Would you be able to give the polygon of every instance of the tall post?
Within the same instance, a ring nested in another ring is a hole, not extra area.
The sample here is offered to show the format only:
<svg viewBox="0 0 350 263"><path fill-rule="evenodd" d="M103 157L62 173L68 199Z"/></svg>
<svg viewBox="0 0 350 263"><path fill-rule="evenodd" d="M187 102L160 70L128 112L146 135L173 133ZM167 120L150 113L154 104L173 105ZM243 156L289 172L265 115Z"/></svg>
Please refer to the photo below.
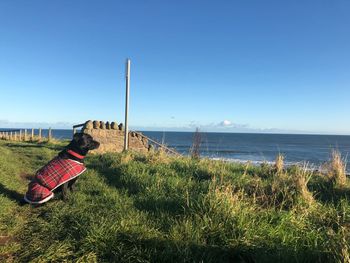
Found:
<svg viewBox="0 0 350 263"><path fill-rule="evenodd" d="M34 128L32 128L31 135L31 141L34 141Z"/></svg>
<svg viewBox="0 0 350 263"><path fill-rule="evenodd" d="M52 131L51 127L49 127L48 134L48 141L50 142L52 138Z"/></svg>
<svg viewBox="0 0 350 263"><path fill-rule="evenodd" d="M129 100L129 95L130 77L130 59L127 59L126 62L126 93L125 112L125 125L124 144L124 151L128 150L128 118Z"/></svg>
<svg viewBox="0 0 350 263"><path fill-rule="evenodd" d="M24 141L27 141L27 129L24 129Z"/></svg>

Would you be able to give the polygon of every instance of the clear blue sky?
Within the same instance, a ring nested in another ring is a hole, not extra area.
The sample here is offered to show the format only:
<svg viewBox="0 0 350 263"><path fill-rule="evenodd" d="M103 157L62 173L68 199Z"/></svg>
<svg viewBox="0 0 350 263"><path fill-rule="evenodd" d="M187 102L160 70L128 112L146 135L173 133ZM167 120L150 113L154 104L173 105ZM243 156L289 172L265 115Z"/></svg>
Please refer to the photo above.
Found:
<svg viewBox="0 0 350 263"><path fill-rule="evenodd" d="M123 121L124 107L124 64L126 56L132 59L130 111L130 125L141 129L192 130L197 126L206 131L257 131L290 132L297 131L350 134L350 2L346 0L244 1L140 1L87 1L0 0L0 126L14 126L49 125L55 127L63 127L90 119Z"/></svg>

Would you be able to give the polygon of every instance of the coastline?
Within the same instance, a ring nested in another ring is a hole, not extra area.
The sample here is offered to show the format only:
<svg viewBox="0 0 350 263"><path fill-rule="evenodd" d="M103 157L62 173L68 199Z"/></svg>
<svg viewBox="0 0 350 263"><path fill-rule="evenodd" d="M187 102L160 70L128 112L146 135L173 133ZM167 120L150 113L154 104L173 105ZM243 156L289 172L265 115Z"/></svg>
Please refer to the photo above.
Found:
<svg viewBox="0 0 350 263"><path fill-rule="evenodd" d="M236 133L232 134L214 133L201 133L201 139L200 154L205 158L223 160L231 162L249 162L259 165L263 163L273 163L278 154L282 154L285 158L286 165L302 165L307 163L311 170L319 170L322 165L329 161L332 150L336 149L340 151L347 165L347 173L350 174L350 165L346 157L350 154L350 136L338 135L301 135L287 134L283 135L279 134L251 134ZM145 131L144 134L158 142L162 142L169 147L174 149L184 155L189 155L193 139L194 132L167 132ZM64 129L60 130L52 129L52 137L60 140L71 138L73 131ZM43 129L42 134L45 138L48 134L48 129ZM35 129L33 133L37 134L39 130Z"/></svg>
<svg viewBox="0 0 350 263"><path fill-rule="evenodd" d="M232 262L244 258L252 262L279 262L286 257L299 261L318 262L321 258L333 263L341 260L350 247L342 240L349 240L350 236L346 230L349 223L348 212L350 208L349 199L350 183L348 178L343 181L303 169L287 167L283 162L272 166L248 165L228 162L168 156L161 152L152 152L146 155L131 152L89 155L85 160L87 171L78 179L76 192L71 193L68 201L62 201L59 196L43 206L34 208L20 203L28 184L28 178L55 156L67 145L58 141L36 143L26 142L11 142L0 140L0 164L3 168L0 174L0 220L3 230L0 241L6 242L0 253L1 260L10 258L23 262L37 261L48 258L52 261L103 261L130 262L130 258L139 261L175 262L184 261Z"/></svg>

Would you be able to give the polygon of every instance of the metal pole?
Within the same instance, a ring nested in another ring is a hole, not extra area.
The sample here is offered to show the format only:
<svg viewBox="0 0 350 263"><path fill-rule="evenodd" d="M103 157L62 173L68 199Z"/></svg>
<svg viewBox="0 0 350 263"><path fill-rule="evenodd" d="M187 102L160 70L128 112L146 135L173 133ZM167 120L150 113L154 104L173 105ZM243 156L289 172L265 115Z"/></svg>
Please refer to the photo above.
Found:
<svg viewBox="0 0 350 263"><path fill-rule="evenodd" d="M128 150L128 118L129 100L129 95L130 77L130 59L127 59L126 62L126 94L125 113L125 125L124 144L124 151Z"/></svg>

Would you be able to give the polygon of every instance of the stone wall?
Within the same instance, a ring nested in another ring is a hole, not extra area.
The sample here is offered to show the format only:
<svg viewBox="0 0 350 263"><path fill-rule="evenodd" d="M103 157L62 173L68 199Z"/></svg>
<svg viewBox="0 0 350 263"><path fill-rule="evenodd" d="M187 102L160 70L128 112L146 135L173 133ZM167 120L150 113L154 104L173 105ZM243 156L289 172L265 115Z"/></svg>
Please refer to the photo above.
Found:
<svg viewBox="0 0 350 263"><path fill-rule="evenodd" d="M122 152L124 148L124 132L123 124L118 124L114 122L91 121L87 121L82 128L82 132L89 134L97 141L100 142L100 147L92 152L98 153L113 152ZM134 132L129 132L129 142L128 146L130 150L144 153L148 152L149 146L148 139Z"/></svg>

